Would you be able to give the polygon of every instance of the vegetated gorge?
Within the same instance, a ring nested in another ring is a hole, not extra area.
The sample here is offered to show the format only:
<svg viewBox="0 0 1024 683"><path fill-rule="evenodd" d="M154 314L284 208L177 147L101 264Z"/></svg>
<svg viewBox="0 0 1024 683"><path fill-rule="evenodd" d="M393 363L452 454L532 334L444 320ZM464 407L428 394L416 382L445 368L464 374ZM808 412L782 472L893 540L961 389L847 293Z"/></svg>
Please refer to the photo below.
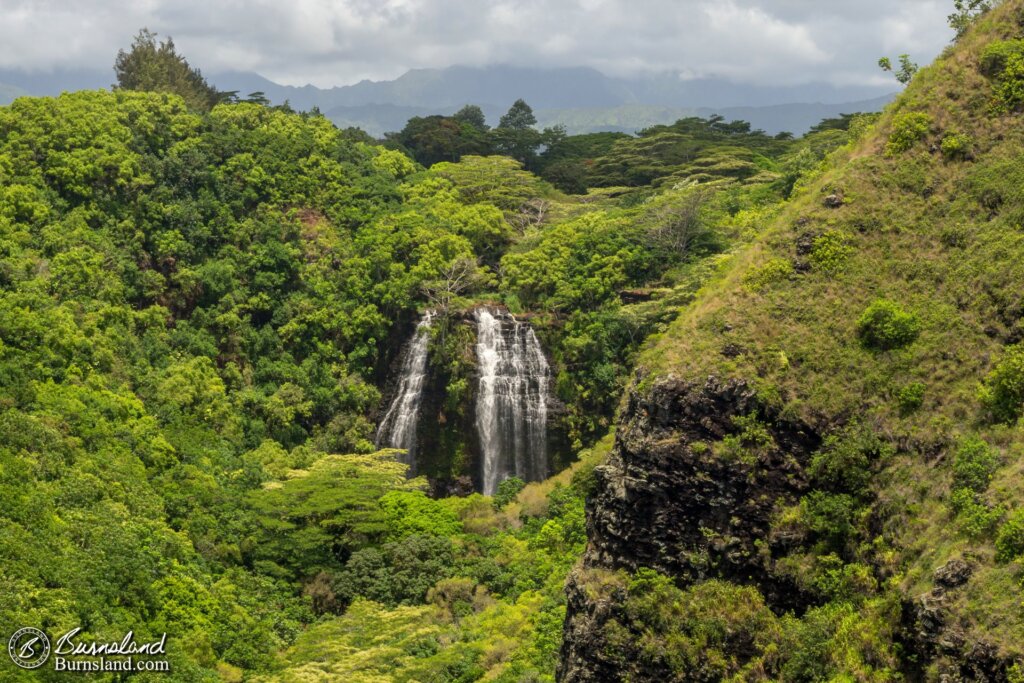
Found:
<svg viewBox="0 0 1024 683"><path fill-rule="evenodd" d="M167 635L171 673L133 675L134 680L215 681L1024 681L1024 502L1020 421L1024 394L1024 3L1013 0L984 13L882 114L827 119L803 137L767 136L741 122L692 118L629 135L537 132L528 105L519 101L493 130L471 105L454 116L419 118L381 142L309 114L213 92L179 55L144 34L118 61L119 89L14 101L0 117L0 619L58 634L77 627L96 640ZM59 671L4 668L0 678L62 681Z"/></svg>

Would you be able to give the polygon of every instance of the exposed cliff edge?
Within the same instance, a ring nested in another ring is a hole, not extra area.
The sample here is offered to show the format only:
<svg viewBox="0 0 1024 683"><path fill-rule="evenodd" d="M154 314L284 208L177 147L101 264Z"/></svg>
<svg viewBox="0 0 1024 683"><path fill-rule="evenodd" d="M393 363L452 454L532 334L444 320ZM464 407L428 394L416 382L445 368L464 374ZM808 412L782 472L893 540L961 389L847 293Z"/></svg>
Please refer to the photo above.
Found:
<svg viewBox="0 0 1024 683"><path fill-rule="evenodd" d="M616 610L614 597L589 595L585 571L592 568L634 571L650 566L687 584L715 577L757 585L777 608L803 610L809 598L790 580L770 574L770 550L758 544L770 534L771 518L776 508L790 504L807 488L806 462L820 440L808 426L773 420L770 434L775 447L764 449L752 460L725 460L712 455L709 445L737 432L734 417L757 415L759 408L754 390L744 381L709 378L702 384L671 379L654 386L647 395L634 390L623 413L615 447L607 463L597 468L597 493L588 503L588 547L582 569L569 577L569 603L560 680L568 681L669 680L672 673L628 657L609 662L602 631Z"/></svg>
<svg viewBox="0 0 1024 683"><path fill-rule="evenodd" d="M719 680L718 669L700 661L683 674L644 649L646 615L628 614L629 591L620 577L650 567L685 587L715 579L754 587L772 613L798 616L825 602L824 596L786 568L787 558L815 550L816 534L780 522L780 516L814 488L811 460L822 445L821 428L785 420L760 403L748 382L708 377L703 384L670 378L644 391L633 390L624 409L614 449L607 462L596 469L597 492L587 503L588 548L580 566L569 576L567 613L558 679L565 682ZM940 659L944 680L1006 681L1015 661L986 639L971 640L959 624L954 605L958 592L971 578L973 564L955 558L934 572L932 591L891 605L891 641L901 657L892 661L905 680L932 680L927 667ZM758 418L770 436L745 459L722 458L712 445L744 437L736 425L751 417ZM736 669L763 670L762 654L754 641L741 636L724 643ZM875 564L870 571L877 576L885 575L885 568Z"/></svg>
<svg viewBox="0 0 1024 683"><path fill-rule="evenodd" d="M754 391L744 381L722 381L710 376L703 385L670 380L656 386L645 397L635 391L631 396L610 462L598 469L598 494L590 501L588 535L590 542L585 562L589 565L634 571L647 566L689 582L715 577L755 583L779 606L799 608L802 603L797 587L768 575L757 541L768 538L772 513L779 505L790 504L808 487L804 465L820 439L807 427L775 419L769 423L774 447L762 449L753 460L715 458L708 446L737 431L733 418L759 413Z"/></svg>

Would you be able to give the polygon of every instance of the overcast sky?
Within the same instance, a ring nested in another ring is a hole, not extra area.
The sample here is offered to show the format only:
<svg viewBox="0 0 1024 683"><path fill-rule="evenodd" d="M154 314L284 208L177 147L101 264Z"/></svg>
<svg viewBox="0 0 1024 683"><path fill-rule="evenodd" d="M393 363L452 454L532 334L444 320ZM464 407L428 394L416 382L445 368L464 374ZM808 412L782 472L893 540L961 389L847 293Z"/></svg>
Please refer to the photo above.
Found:
<svg viewBox="0 0 1024 683"><path fill-rule="evenodd" d="M119 47L125 47L143 25L163 36L171 35L182 54L209 74L227 70L254 71L284 84L329 86L397 77L410 68L497 64L567 66L589 65L611 75L670 70L697 76L724 76L743 83L789 84L822 79L843 85L891 82L876 66L877 57L907 52L922 65L932 59L952 37L945 19L952 0L252 0L62 0L0 0L0 68L39 70L72 67L109 68Z"/></svg>

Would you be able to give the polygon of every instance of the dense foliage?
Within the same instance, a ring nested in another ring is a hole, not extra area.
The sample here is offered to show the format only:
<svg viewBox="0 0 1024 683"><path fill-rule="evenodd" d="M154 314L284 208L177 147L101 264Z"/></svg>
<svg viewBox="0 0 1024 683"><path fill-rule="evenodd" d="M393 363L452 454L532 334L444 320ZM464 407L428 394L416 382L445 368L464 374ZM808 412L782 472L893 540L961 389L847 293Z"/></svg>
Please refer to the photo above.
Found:
<svg viewBox="0 0 1024 683"><path fill-rule="evenodd" d="M171 44L144 32L118 60L119 89L16 101L0 111L0 577L0 619L59 633L81 625L84 638L116 640L132 629L142 638L168 632L174 680L239 680L258 673L269 680L387 675L398 680L552 680L564 613L563 580L585 545L583 503L594 467L611 445L605 436L640 347L716 276L728 250L749 242L789 193L813 176L827 152L846 142L852 119L835 122L800 140L767 137L739 121L688 119L635 136L536 132L530 107L519 101L492 131L474 106L449 117L414 119L386 148L353 131L339 131L323 117L213 92ZM545 483L506 482L495 497L429 498L476 475L466 428L474 366L465 311L479 303L501 303L529 318L550 353L561 410L551 424L564 438L553 457L559 470L580 456L580 463ZM375 452L372 433L390 368L415 318L427 307L441 314L430 341L444 399L436 442L419 463L424 478L409 478L392 451ZM820 246L822 268L842 262L842 241ZM53 681L58 674L42 668L27 676Z"/></svg>
<svg viewBox="0 0 1024 683"><path fill-rule="evenodd" d="M0 111L2 329L4 522L3 572L14 589L3 604L4 621L61 629L83 623L95 637L143 627L174 633L174 665L184 681L216 666L261 669L315 614L342 611L354 600L422 604L435 583L469 575L491 595L516 600L523 591L547 587L546 600L558 606L557 584L582 541L579 506L571 541L562 537L566 517L538 518L536 531L561 559L558 571L502 568L482 536L473 569L452 566L452 544L464 522L452 511L405 532L427 500L404 476L390 455L336 456L372 451L372 415L381 397L375 382L401 322L445 291L448 307L485 292L497 272L511 303L555 314L549 331L580 445L605 429L633 351L663 313L627 314L617 293L659 278L667 269L720 247L697 208L672 214L687 193L623 209L608 199L596 210L559 207L564 217L552 221L553 190L502 157L473 157L423 173L404 156L347 137L322 118L242 103L197 114L175 95L124 92L76 93L49 100L23 99ZM466 263L473 274L471 291L444 289L453 268ZM242 630L250 634L244 645L222 635ZM550 672L553 645L538 665Z"/></svg>

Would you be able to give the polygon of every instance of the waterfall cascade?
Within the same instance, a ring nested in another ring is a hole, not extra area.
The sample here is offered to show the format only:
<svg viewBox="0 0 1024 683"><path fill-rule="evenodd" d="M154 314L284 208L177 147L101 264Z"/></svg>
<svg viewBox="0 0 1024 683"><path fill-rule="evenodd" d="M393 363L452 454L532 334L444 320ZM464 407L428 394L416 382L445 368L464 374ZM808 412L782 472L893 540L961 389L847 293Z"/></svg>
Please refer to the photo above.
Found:
<svg viewBox="0 0 1024 683"><path fill-rule="evenodd" d="M533 329L504 311L481 308L475 312L477 327L477 351L479 382L476 400L476 425L482 453L483 494L493 495L501 481L513 475L529 482L543 479L548 473L546 440L547 405L550 374L548 364Z"/></svg>
<svg viewBox="0 0 1024 683"><path fill-rule="evenodd" d="M430 337L429 331L435 314L431 310L423 315L417 326L413 337L407 344L402 361L400 382L393 400L379 425L376 437L376 446L381 447L401 448L407 451L402 461L410 466L410 473L414 473L416 464L415 458L416 438L419 409L427 373L428 348Z"/></svg>

